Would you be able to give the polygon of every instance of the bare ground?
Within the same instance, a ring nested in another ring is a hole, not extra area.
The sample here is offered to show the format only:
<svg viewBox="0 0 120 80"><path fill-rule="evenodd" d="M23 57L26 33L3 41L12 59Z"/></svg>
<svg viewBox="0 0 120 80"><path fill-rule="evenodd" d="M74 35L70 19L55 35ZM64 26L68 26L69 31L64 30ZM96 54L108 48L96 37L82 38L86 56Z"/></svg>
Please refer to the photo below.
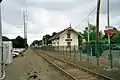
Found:
<svg viewBox="0 0 120 80"><path fill-rule="evenodd" d="M66 80L64 79L63 79L62 75L53 68L50 64L40 57L35 54L31 49L28 49L26 52L26 53L24 57L18 57L14 59L12 64L8 65L6 68L6 76L4 80Z"/></svg>
<svg viewBox="0 0 120 80"><path fill-rule="evenodd" d="M85 61L81 61L77 59L73 59L69 57L64 55L64 56L57 52L50 52L41 50L43 52L47 53L53 56L58 57L65 60L69 61L81 66L82 67L89 69L89 70L97 72L97 73L105 75L110 77L114 80L120 80L120 70L118 69L117 71L116 69L114 70L115 69L111 70L106 70L106 66L98 66L95 64L89 63ZM41 52L40 51L40 50L37 51Z"/></svg>

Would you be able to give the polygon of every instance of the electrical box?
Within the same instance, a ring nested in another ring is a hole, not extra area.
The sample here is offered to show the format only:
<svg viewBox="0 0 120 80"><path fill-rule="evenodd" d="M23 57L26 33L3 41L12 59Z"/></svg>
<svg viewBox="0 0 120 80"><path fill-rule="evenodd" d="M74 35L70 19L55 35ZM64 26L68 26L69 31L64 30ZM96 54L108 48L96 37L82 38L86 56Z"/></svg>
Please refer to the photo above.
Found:
<svg viewBox="0 0 120 80"><path fill-rule="evenodd" d="M13 59L12 51L13 47L12 45L12 41L3 41L3 60L5 64L11 64Z"/></svg>

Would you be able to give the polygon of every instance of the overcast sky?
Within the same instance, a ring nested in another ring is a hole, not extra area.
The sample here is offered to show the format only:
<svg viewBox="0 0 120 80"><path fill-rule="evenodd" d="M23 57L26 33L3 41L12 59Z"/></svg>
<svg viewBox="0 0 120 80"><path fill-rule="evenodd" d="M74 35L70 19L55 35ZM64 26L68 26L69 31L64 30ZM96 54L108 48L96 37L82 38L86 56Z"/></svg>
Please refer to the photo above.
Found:
<svg viewBox="0 0 120 80"><path fill-rule="evenodd" d="M96 7L97 1L98 0L27 0L27 5L28 23L28 43L30 44L32 41L37 39L38 40L42 39L42 36L46 34L52 34L53 32L57 32L64 29L65 28L69 27L69 22L71 22L73 28L74 28L78 31L83 31L83 30L87 24L87 20L83 21L84 18ZM25 0L3 0L2 5L2 23L3 35L4 35L10 38L14 38L18 36L19 35L23 37L23 9L25 6ZM119 6L120 0L110 0L110 18L111 18L110 22L111 26L116 26L117 28L120 24L120 9L119 11L120 5ZM101 6L100 25L100 30L104 30L105 26L107 25L106 20L107 16L106 12L106 1L108 0L101 0L102 2ZM89 16L90 23L95 24L96 14L96 9L90 17ZM80 24L80 26L76 26L79 24Z"/></svg>

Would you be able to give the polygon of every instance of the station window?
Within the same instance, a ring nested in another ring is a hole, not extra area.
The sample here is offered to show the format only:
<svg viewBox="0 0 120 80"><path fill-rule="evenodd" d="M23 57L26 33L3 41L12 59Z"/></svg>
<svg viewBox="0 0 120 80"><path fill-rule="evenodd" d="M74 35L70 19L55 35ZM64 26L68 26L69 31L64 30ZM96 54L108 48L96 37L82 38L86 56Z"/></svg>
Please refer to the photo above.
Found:
<svg viewBox="0 0 120 80"><path fill-rule="evenodd" d="M71 38L71 34L68 30L67 37L67 38Z"/></svg>

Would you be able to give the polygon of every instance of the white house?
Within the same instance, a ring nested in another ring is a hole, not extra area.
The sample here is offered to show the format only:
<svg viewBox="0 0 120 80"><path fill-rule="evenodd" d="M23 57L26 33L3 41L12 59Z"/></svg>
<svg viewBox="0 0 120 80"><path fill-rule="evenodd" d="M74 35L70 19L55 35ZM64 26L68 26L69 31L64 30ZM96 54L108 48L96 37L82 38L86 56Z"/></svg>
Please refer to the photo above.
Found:
<svg viewBox="0 0 120 80"><path fill-rule="evenodd" d="M50 39L52 42L52 46L68 46L68 47L76 45L77 47L78 45L78 36L79 34L82 38L82 35L80 34L75 30L71 27L67 27L69 28L63 30L59 32L51 38Z"/></svg>

